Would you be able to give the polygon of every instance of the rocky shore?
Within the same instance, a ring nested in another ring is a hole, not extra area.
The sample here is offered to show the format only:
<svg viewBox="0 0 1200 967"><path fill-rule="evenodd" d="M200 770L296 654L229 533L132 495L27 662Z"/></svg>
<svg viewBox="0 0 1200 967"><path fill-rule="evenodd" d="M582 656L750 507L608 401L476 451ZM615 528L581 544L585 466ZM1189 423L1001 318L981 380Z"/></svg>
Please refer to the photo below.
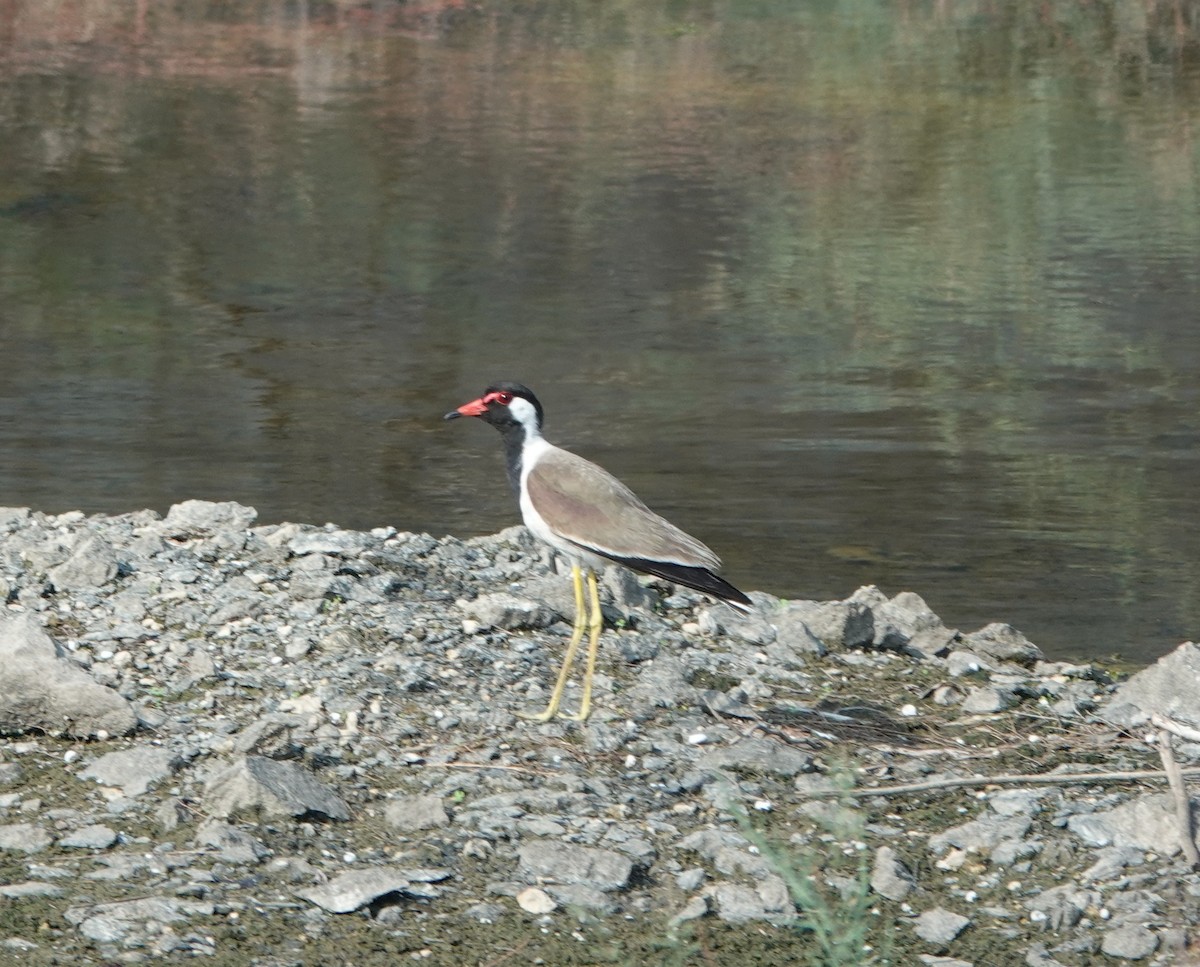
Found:
<svg viewBox="0 0 1200 967"><path fill-rule="evenodd" d="M271 966L320 964L882 964L977 965L1200 964L1200 882L1184 850L1180 801L1170 795L1148 715L1200 727L1200 649L1189 643L1120 684L1096 666L1046 661L1032 642L1002 623L967 633L947 628L917 594L862 588L843 601L782 600L755 593L760 615L746 618L693 594L617 571L605 576L606 629L591 719L534 724L516 714L544 705L573 611L569 581L521 527L470 541L378 529L366 532L292 524L255 526L255 511L233 503L193 502L111 518L0 509L0 858L0 964L204 963ZM1184 767L1198 759L1200 744L1172 740Z"/></svg>

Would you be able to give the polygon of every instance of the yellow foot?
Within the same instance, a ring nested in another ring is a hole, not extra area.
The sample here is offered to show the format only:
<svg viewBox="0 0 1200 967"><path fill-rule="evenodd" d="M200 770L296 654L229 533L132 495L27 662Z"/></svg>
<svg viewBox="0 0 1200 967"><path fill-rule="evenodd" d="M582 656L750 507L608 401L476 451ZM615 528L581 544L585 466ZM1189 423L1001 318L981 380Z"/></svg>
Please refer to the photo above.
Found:
<svg viewBox="0 0 1200 967"><path fill-rule="evenodd" d="M539 713L516 712L517 717L530 721L545 722L558 718L570 721L584 721L590 716L590 709L581 709L578 713L568 714L556 708L549 708Z"/></svg>
<svg viewBox="0 0 1200 967"><path fill-rule="evenodd" d="M527 720L539 722L547 722L554 718L558 713L556 709L548 708L542 712L536 713L516 712L517 717Z"/></svg>

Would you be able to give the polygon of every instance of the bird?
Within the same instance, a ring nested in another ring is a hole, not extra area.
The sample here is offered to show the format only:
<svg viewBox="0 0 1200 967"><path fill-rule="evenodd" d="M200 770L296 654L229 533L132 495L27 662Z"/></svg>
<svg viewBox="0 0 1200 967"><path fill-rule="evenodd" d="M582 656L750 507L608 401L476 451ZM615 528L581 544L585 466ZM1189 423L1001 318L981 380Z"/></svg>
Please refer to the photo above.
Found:
<svg viewBox="0 0 1200 967"><path fill-rule="evenodd" d="M592 683L602 623L596 575L610 562L694 588L747 614L755 612L752 599L716 573L721 561L708 547L648 508L625 484L593 462L548 442L543 435L544 409L532 390L520 383L507 381L490 384L481 396L445 414L444 421L475 416L499 430L504 446L508 476L528 530L570 561L576 610L573 631L546 710L521 716L544 723L556 717L582 722L590 715ZM580 708L574 715L561 712L564 687L585 630L590 635Z"/></svg>

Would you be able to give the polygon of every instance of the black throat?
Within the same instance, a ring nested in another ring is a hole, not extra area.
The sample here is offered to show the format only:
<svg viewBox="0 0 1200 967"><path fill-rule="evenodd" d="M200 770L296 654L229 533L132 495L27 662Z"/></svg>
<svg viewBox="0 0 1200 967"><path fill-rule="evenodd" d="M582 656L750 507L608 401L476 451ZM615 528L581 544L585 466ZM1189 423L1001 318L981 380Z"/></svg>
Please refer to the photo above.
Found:
<svg viewBox="0 0 1200 967"><path fill-rule="evenodd" d="M521 424L515 422L497 426L502 438L505 450L506 468L509 481L515 495L520 499L520 484L521 478L523 449L526 437L526 430Z"/></svg>

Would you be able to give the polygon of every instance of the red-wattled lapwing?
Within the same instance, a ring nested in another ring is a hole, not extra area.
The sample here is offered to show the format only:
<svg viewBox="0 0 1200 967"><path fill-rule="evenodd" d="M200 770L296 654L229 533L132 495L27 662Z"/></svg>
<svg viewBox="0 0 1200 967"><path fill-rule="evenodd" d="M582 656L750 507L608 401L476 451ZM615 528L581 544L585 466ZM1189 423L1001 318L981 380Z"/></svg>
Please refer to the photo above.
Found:
<svg viewBox="0 0 1200 967"><path fill-rule="evenodd" d="M586 627L591 635L579 714L563 717L581 721L589 715L592 682L602 624L596 574L610 561L699 590L750 614L754 606L748 597L714 572L721 562L710 549L646 507L631 490L599 466L547 442L542 436L543 408L532 392L520 383L501 382L488 387L482 396L445 415L446 421L464 416L479 417L500 431L506 451L508 475L519 500L524 523L537 536L571 560L576 609L574 628L549 704L543 713L526 717L546 722L558 714L566 679ZM586 570L590 613L585 609L583 577Z"/></svg>

